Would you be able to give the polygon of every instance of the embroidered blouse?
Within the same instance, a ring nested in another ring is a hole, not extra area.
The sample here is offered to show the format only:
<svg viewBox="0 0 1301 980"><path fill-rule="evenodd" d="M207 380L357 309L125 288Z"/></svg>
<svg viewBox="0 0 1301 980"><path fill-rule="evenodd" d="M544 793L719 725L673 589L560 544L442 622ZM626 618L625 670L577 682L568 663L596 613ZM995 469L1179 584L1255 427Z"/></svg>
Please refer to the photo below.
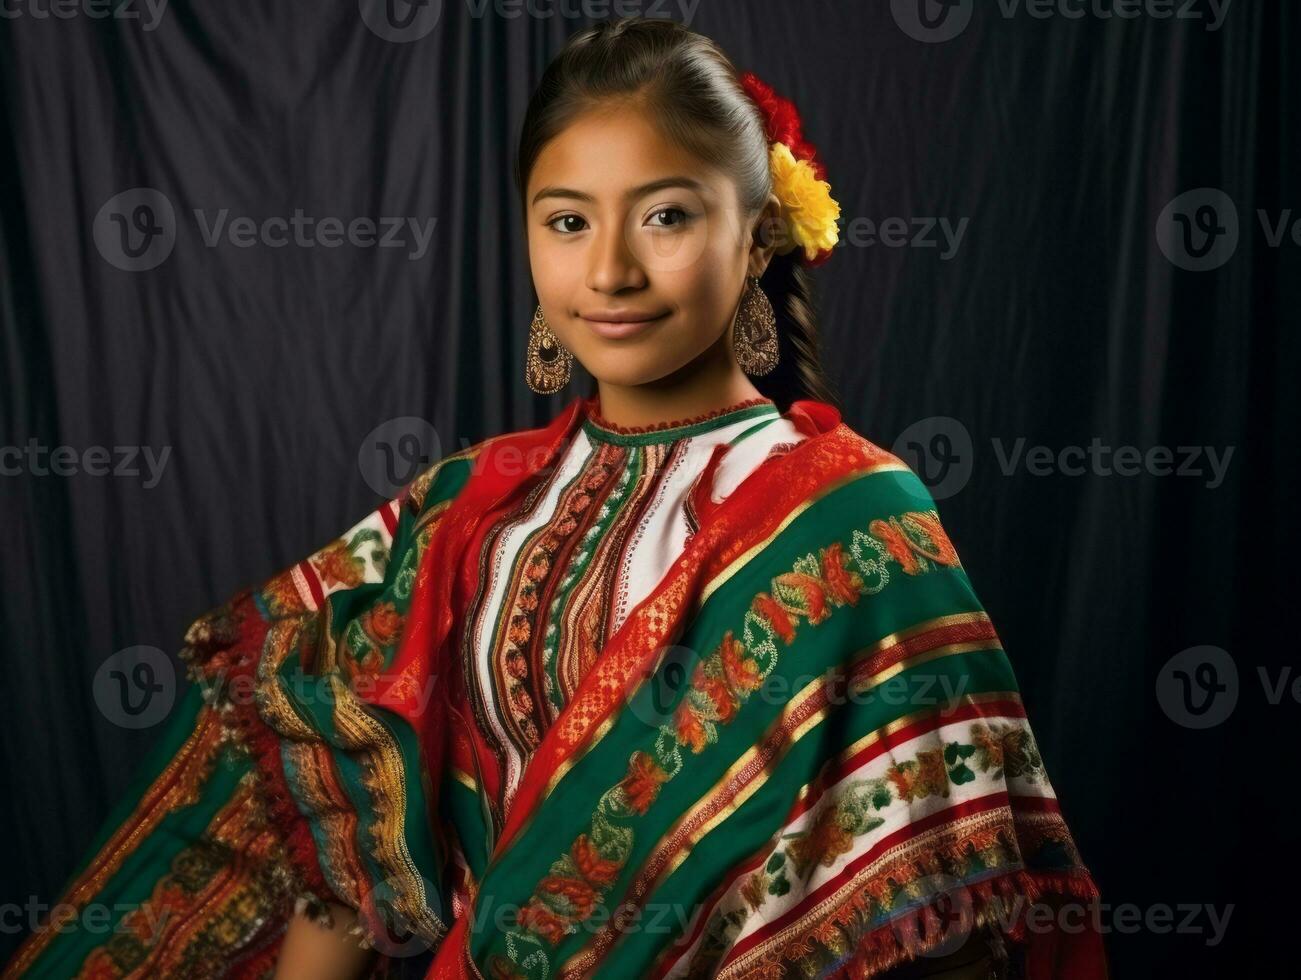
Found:
<svg viewBox="0 0 1301 980"><path fill-rule="evenodd" d="M586 403L586 415L553 471L512 509L494 515L467 554L467 561L477 561L474 594L462 597L459 630L463 670L452 703L471 739L459 739L452 763L477 782L495 836L504 822L527 761L599 652L630 612L657 584L699 525L691 503L699 481L710 478L710 500L719 503L764 462L805 438L769 399L755 398L697 417L634 429L605 421L594 398ZM716 447L727 446L712 474L705 471Z"/></svg>

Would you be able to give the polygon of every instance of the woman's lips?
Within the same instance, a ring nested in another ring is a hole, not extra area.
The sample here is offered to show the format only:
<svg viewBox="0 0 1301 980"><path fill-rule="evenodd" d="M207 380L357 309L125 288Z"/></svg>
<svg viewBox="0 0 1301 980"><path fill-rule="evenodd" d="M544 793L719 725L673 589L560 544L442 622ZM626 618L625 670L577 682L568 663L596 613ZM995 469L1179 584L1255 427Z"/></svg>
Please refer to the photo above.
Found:
<svg viewBox="0 0 1301 980"><path fill-rule="evenodd" d="M597 335L609 339L623 339L643 332L667 317L666 313L655 315L624 313L594 313L580 316Z"/></svg>

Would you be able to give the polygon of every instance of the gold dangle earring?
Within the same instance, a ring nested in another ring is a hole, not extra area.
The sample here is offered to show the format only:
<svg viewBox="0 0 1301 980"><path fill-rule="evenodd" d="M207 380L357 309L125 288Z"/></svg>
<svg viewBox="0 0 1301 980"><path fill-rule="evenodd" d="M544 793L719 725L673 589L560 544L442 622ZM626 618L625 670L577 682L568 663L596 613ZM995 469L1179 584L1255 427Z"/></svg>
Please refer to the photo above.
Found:
<svg viewBox="0 0 1301 980"><path fill-rule="evenodd" d="M526 382L531 390L540 394L551 394L563 389L570 379L573 359L572 353L561 345L547 323L543 310L539 304L531 324L526 359Z"/></svg>
<svg viewBox="0 0 1301 980"><path fill-rule="evenodd" d="M733 349L739 365L746 375L762 376L772 371L778 360L778 340L775 315L771 302L761 288L759 276L749 276L733 327Z"/></svg>

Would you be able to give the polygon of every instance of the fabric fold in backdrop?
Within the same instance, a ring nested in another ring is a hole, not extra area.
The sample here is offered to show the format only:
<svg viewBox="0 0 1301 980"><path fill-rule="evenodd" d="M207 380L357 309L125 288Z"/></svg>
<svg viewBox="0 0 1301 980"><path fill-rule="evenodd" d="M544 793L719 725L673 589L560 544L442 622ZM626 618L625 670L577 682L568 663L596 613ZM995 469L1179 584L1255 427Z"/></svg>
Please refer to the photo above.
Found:
<svg viewBox="0 0 1301 980"><path fill-rule="evenodd" d="M184 653L194 682L130 795L110 817L60 902L124 910L109 934L68 924L37 930L9 965L5 976L270 976L288 917L330 901L356 908L384 968L417 947L436 950L428 976L518 978L597 976L699 977L870 976L952 939L940 915L956 907L1028 945L1028 975L1091 978L1107 973L1096 932L1032 928L1026 914L1036 901L1091 902L1098 894L1060 812L1003 650L922 482L899 460L851 431L828 404L798 401L786 414L807 437L760 467L720 503L702 486L699 527L656 588L626 617L530 759L499 835L493 835L474 774L458 768L451 746L459 716L449 698L456 577L483 516L536 486L592 405L577 398L546 427L492 438L432 464L400 493L313 554L233 597L189 626Z"/></svg>

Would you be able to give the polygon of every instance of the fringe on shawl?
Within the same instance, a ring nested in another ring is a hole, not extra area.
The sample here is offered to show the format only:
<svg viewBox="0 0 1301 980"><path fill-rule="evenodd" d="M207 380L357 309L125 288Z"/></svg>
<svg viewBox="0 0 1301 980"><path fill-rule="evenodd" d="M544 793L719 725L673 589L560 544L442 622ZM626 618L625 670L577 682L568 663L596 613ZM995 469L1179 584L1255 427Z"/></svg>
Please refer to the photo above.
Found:
<svg viewBox="0 0 1301 980"><path fill-rule="evenodd" d="M965 885L964 889L971 902L971 933L987 928L992 936L1001 936L1017 944L1028 942L1026 917L1030 907L1045 897L1056 895L1087 902L1099 898L1099 893L1090 876L1084 871L1053 872L1018 870L989 879ZM904 962L918 959L953 939L952 927L945 924L944 917L948 910L940 909L937 895L928 903L901 915L863 935L846 962L825 976L825 980L869 980ZM843 926L866 901L860 894L836 912L835 923ZM1104 968L1097 977L1106 977Z"/></svg>

